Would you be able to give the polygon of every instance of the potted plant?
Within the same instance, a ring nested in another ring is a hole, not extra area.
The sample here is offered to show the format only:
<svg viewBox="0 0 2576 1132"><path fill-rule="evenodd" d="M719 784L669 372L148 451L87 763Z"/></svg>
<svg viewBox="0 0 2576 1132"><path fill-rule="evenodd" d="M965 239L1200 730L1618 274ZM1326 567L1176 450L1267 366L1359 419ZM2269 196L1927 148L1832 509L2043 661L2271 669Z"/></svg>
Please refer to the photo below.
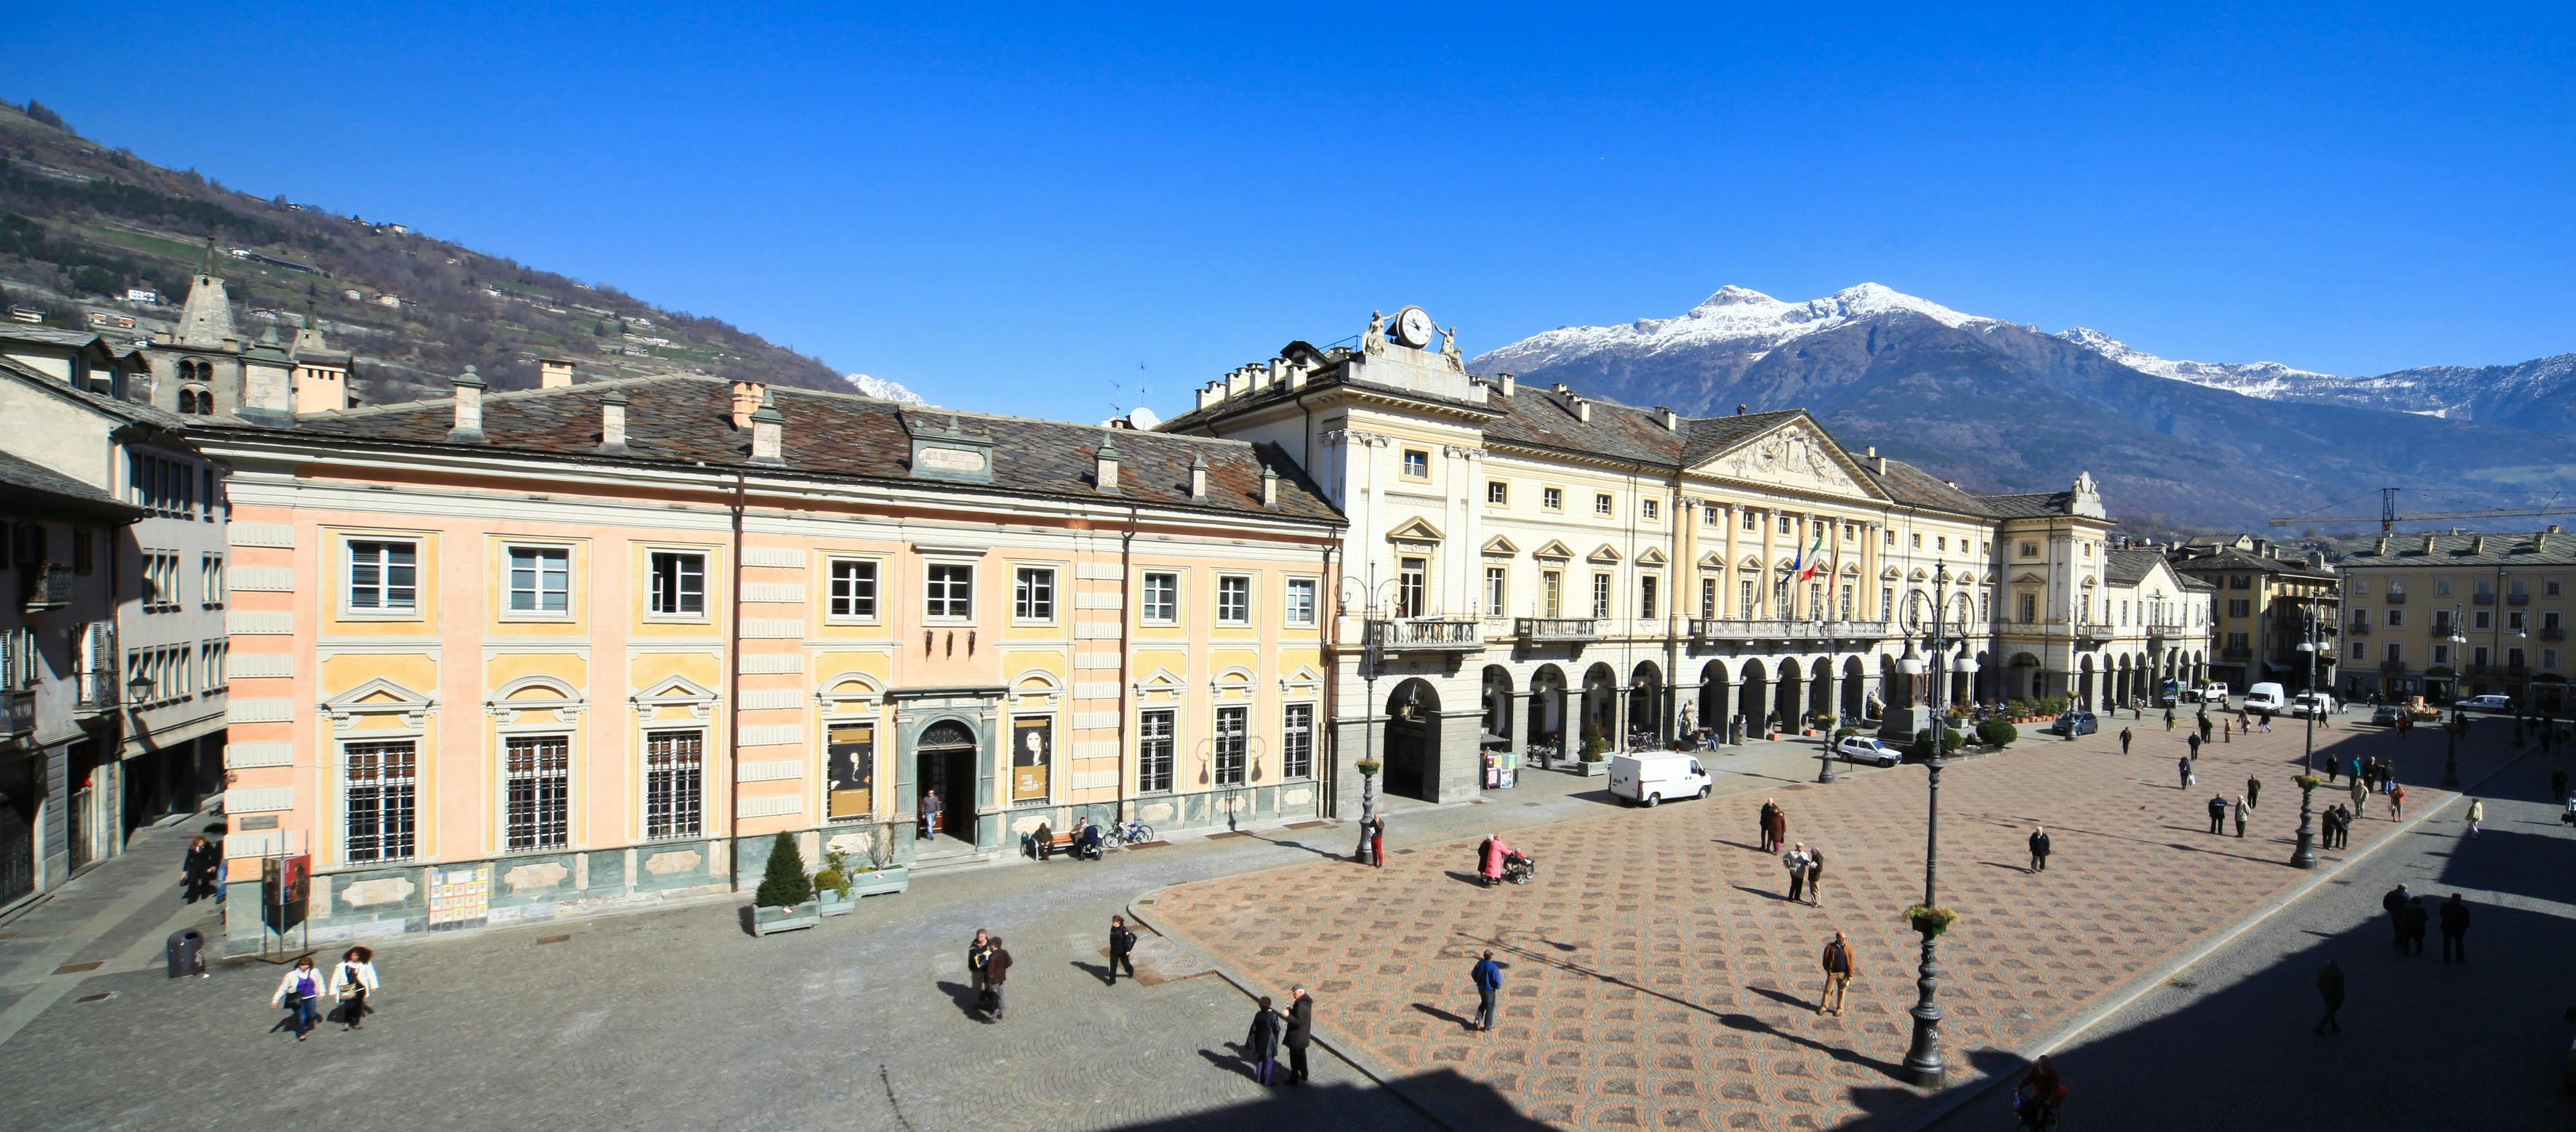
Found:
<svg viewBox="0 0 2576 1132"><path fill-rule="evenodd" d="M829 917L847 914L855 909L856 899L852 894L852 871L847 853L841 850L827 848L825 855L825 867L813 876L813 887L820 916Z"/></svg>
<svg viewBox="0 0 2576 1132"><path fill-rule="evenodd" d="M878 824L870 833L866 849L869 860L850 874L852 898L904 892L908 887L908 867L894 858L893 826Z"/></svg>
<svg viewBox="0 0 2576 1132"><path fill-rule="evenodd" d="M763 879L756 890L754 908L754 933L759 936L817 926L821 918L812 883L795 840L788 832L781 831L776 836Z"/></svg>
<svg viewBox="0 0 2576 1132"><path fill-rule="evenodd" d="M1906 916L1913 929L1928 938L1940 936L1957 921L1957 914L1948 908L1934 905L1914 905L1905 910Z"/></svg>
<svg viewBox="0 0 2576 1132"><path fill-rule="evenodd" d="M1604 775L1607 771L1606 742L1595 728L1586 727L1578 765L1581 776L1592 777Z"/></svg>

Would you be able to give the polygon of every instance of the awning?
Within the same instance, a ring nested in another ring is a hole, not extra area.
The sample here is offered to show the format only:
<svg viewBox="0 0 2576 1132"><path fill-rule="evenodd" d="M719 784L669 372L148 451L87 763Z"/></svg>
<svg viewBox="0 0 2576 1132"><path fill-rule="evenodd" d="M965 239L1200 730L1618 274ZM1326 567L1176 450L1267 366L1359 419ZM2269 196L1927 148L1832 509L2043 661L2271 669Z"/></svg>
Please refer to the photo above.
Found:
<svg viewBox="0 0 2576 1132"><path fill-rule="evenodd" d="M1481 737L1481 745L1488 746L1502 746L1510 744L1509 738L1489 732L1484 732Z"/></svg>

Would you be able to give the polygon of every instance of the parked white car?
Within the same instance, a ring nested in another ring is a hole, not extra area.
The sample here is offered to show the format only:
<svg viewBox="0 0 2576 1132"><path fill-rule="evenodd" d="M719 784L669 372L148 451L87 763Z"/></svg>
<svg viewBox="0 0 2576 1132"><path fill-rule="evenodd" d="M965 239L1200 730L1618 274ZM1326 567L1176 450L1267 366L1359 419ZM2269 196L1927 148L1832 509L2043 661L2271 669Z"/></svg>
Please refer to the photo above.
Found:
<svg viewBox="0 0 2576 1132"><path fill-rule="evenodd" d="M2504 695L2490 694L2470 697L2457 702L2457 707L2473 710L2488 711L2507 711L2511 705L2511 698Z"/></svg>
<svg viewBox="0 0 2576 1132"><path fill-rule="evenodd" d="M1687 753L1660 753L1643 755L1619 754L1610 758L1609 789L1612 795L1638 805L1652 807L1667 799L1686 797L1706 798L1711 791L1712 780L1696 757Z"/></svg>
<svg viewBox="0 0 2576 1132"><path fill-rule="evenodd" d="M1902 761L1901 753L1870 735L1854 735L1843 738L1836 743L1834 749L1837 756L1845 762L1865 763L1881 767L1894 767Z"/></svg>
<svg viewBox="0 0 2576 1132"><path fill-rule="evenodd" d="M2319 692L2308 692L2292 697L2283 709L2282 714L2296 718L2305 718L2311 716L2322 718L2340 711L2340 705L2330 694Z"/></svg>

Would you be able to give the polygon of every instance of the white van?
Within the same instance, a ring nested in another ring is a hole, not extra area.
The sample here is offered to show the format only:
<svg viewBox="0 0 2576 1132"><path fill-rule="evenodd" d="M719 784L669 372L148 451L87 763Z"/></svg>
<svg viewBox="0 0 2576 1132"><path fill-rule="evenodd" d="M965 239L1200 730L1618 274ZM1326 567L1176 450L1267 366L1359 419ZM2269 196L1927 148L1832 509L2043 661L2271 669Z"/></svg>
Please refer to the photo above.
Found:
<svg viewBox="0 0 2576 1132"><path fill-rule="evenodd" d="M1651 808L1667 798L1693 797L1705 798L1711 791L1712 780L1696 757L1688 753L1677 752L1642 755L1615 754L1609 762L1609 789L1612 796Z"/></svg>
<svg viewBox="0 0 2576 1132"><path fill-rule="evenodd" d="M2282 685L2276 682L2265 682L2252 684L2244 695L2244 709L2255 713L2269 715L2278 713L2284 705L2286 696Z"/></svg>

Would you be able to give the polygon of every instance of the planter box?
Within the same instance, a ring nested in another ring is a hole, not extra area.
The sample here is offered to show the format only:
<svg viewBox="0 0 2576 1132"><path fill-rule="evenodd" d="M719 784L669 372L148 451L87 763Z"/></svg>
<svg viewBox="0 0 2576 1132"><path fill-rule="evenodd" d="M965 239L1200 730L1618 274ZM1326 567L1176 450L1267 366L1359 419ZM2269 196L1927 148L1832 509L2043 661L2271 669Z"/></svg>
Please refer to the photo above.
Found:
<svg viewBox="0 0 2576 1132"><path fill-rule="evenodd" d="M820 915L826 917L845 915L855 910L857 901L858 891L854 884L851 895L845 898L829 892L818 893L816 904Z"/></svg>
<svg viewBox="0 0 2576 1132"><path fill-rule="evenodd" d="M900 893L908 889L908 867L898 865L874 871L853 874L851 892L853 901L860 897L884 894Z"/></svg>
<svg viewBox="0 0 2576 1132"><path fill-rule="evenodd" d="M1599 760L1578 760L1575 765L1578 774L1584 777L1598 777L1606 775L1609 764L1607 758Z"/></svg>
<svg viewBox="0 0 2576 1132"><path fill-rule="evenodd" d="M1936 937L1944 933L1952 922L1930 919L1914 919L1911 925L1918 933L1930 937Z"/></svg>
<svg viewBox="0 0 2576 1132"><path fill-rule="evenodd" d="M1765 739L1769 741L1776 741L1780 739L1781 733L1774 731L1765 733Z"/></svg>
<svg viewBox="0 0 2576 1132"><path fill-rule="evenodd" d="M818 901L808 901L789 908L754 907L754 934L760 936L818 926L821 918Z"/></svg>

